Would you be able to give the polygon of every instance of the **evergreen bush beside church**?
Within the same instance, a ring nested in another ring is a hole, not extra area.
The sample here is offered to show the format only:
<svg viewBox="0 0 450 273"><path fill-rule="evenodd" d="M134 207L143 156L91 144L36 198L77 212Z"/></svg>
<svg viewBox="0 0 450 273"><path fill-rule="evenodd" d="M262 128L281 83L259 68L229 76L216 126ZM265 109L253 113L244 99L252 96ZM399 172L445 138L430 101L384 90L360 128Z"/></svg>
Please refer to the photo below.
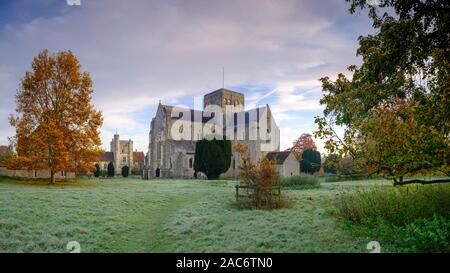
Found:
<svg viewBox="0 0 450 273"><path fill-rule="evenodd" d="M108 177L114 177L115 173L115 168L113 162L110 162L107 167L107 171Z"/></svg>
<svg viewBox="0 0 450 273"><path fill-rule="evenodd" d="M123 166L121 170L122 177L128 177L129 175L129 167L127 166Z"/></svg>
<svg viewBox="0 0 450 273"><path fill-rule="evenodd" d="M205 174L209 179L217 179L221 174L226 172L229 168L231 163L231 141L227 140L219 140L215 139L211 140L203 139L204 140L197 141L195 150L194 163L194 169L196 173L201 172Z"/></svg>

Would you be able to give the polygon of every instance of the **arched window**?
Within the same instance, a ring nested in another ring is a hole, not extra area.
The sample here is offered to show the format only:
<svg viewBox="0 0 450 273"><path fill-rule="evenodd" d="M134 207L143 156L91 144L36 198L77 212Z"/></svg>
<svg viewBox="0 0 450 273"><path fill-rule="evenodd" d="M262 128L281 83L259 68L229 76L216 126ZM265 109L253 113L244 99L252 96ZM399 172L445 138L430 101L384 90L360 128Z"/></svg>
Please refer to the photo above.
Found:
<svg viewBox="0 0 450 273"><path fill-rule="evenodd" d="M193 160L191 157L189 160L189 168L192 169L193 167Z"/></svg>
<svg viewBox="0 0 450 273"><path fill-rule="evenodd" d="M183 125L181 125L179 129L179 132L180 134L183 133Z"/></svg>

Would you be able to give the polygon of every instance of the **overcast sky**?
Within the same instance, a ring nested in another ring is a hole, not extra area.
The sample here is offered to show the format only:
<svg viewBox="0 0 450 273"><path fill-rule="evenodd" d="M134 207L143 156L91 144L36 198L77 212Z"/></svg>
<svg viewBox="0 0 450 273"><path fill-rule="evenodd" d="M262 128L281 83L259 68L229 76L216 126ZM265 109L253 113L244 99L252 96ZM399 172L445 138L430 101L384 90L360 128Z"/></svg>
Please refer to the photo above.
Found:
<svg viewBox="0 0 450 273"><path fill-rule="evenodd" d="M103 112L104 124L101 131L103 145L107 150L116 128L123 139L133 139L137 150L147 151L149 126L159 100L166 104L181 104L193 107L195 96L199 96L222 87L222 67L225 67L225 88L245 93L247 106L270 104L281 131L281 149L288 148L294 139L303 133L311 133L316 130L313 117L322 113L323 107L318 104L322 92L318 78L325 76L335 77L340 72L344 72L349 64L357 64L361 62L355 55L358 36L372 32L370 22L366 14L349 14L346 0L271 0L205 0L201 1L187 0L172 1L168 0L81 0L81 6L68 6L65 0L0 0L0 144L7 144L7 138L15 133L8 123L8 115L14 112L14 95L25 72L31 69L32 59L41 51L46 48L53 52L61 50L72 50L80 60L83 70L89 71L94 83L93 103Z"/></svg>

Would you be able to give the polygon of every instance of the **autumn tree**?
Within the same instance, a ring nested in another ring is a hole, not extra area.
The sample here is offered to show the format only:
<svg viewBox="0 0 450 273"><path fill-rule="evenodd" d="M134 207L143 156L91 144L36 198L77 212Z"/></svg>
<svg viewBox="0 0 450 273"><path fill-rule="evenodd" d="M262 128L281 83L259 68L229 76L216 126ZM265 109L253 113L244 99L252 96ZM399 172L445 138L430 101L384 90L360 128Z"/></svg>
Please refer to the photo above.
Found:
<svg viewBox="0 0 450 273"><path fill-rule="evenodd" d="M281 196L272 195L273 186L279 180L279 174L276 168L276 160L269 160L266 156L262 156L257 162L252 162L248 147L239 143L234 146L235 151L239 154L241 161L238 167L241 186L247 187L251 191L247 191L248 196L252 201L251 206L255 205L258 208L264 207L268 209L279 208L281 204Z"/></svg>
<svg viewBox="0 0 450 273"><path fill-rule="evenodd" d="M49 51L45 50L37 55L32 63L32 70L26 72L21 82L21 86L16 95L16 115L10 117L10 123L16 130L16 155L9 163L9 168L42 169L50 169L50 182L55 183L55 173L63 170L75 172L82 171L93 171L92 162L98 161L101 153L100 144L99 129L103 122L101 112L95 110L91 102L92 88L92 81L88 72L82 72L80 63L71 51L62 51L50 56Z"/></svg>
<svg viewBox="0 0 450 273"><path fill-rule="evenodd" d="M314 150L318 150L311 134L305 133L303 133L298 139L293 142L293 146L287 150L292 151L293 151L295 156L298 161L299 159L300 161L302 152L308 149Z"/></svg>
<svg viewBox="0 0 450 273"><path fill-rule="evenodd" d="M362 57L362 65L349 65L350 79L342 73L334 81L327 77L321 78L324 95L320 103L326 105L323 117L315 117L319 129L314 135L325 140L325 148L331 153L336 154L341 158L352 157L354 168L367 173L379 173L394 180L394 185L402 185L412 183L450 182L450 179L440 179L429 181L414 179L405 181L403 176L420 172L439 171L450 177L449 165L450 120L450 1L428 1L412 0L408 1L380 0L378 6L367 0L351 0L350 12L354 13L359 9L368 9L370 17L376 30L375 34L360 37L357 54ZM344 133L340 135L336 133L336 126L344 127Z"/></svg>
<svg viewBox="0 0 450 273"><path fill-rule="evenodd" d="M241 159L241 163L238 167L240 174L241 181L243 185L248 185L264 187L272 186L279 178L279 174L276 168L276 160L269 160L266 156L262 156L257 162L252 162L251 158L250 153L247 146L238 143L234 147L235 151L240 155Z"/></svg>

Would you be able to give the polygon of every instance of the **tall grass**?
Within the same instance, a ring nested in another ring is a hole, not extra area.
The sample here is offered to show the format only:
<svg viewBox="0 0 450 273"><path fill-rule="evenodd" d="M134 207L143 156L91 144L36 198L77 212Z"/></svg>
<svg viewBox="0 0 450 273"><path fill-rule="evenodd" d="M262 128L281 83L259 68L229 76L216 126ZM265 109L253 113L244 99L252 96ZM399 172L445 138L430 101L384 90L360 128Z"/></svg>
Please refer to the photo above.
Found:
<svg viewBox="0 0 450 273"><path fill-rule="evenodd" d="M319 188L320 186L320 182L318 178L312 175L306 174L301 174L297 176L284 177L280 178L278 182L284 187L286 188L305 189Z"/></svg>
<svg viewBox="0 0 450 273"><path fill-rule="evenodd" d="M380 238L391 244L400 251L419 251L450 252L450 185L434 185L418 186L414 185L406 187L381 187L349 193L342 194L337 199L335 204L337 213L340 217L348 221L352 230L358 233L364 232L364 236L370 236Z"/></svg>

